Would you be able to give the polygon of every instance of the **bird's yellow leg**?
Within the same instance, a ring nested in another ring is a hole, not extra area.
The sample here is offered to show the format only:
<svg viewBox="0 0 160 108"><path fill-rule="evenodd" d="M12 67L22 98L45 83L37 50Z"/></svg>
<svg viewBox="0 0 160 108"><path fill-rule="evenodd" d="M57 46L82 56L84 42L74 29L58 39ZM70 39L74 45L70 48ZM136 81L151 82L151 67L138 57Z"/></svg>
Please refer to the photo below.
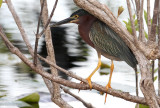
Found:
<svg viewBox="0 0 160 108"><path fill-rule="evenodd" d="M108 88L111 88L111 80L114 67L113 60L111 60L110 75L109 80L107 85L106 86L106 90L108 90ZM106 104L107 93L106 94L105 98L105 102Z"/></svg>
<svg viewBox="0 0 160 108"><path fill-rule="evenodd" d="M87 80L90 87L90 89L92 89L91 78L100 67L101 65L101 55L102 54L98 53L98 62L97 66L94 70L86 79Z"/></svg>
<svg viewBox="0 0 160 108"><path fill-rule="evenodd" d="M101 53L96 52L98 53L98 62L97 66L94 70L86 79L87 80L90 87L90 89L92 89L91 78L98 69L100 68L101 64ZM83 83L82 81L81 83ZM80 91L80 90L79 89L79 91Z"/></svg>

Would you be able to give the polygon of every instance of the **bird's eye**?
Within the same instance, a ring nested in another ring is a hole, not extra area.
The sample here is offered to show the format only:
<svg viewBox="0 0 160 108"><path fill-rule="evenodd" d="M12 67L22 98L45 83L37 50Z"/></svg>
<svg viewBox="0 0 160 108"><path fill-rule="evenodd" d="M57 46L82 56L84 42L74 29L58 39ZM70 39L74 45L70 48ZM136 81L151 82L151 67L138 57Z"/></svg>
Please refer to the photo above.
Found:
<svg viewBox="0 0 160 108"><path fill-rule="evenodd" d="M80 16L76 15L73 17L77 18Z"/></svg>

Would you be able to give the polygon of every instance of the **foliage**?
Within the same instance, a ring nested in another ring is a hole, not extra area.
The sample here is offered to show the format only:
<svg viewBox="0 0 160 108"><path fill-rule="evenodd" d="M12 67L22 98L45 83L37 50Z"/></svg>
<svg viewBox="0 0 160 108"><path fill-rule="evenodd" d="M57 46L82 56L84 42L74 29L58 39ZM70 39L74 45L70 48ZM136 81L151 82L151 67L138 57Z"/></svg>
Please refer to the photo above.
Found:
<svg viewBox="0 0 160 108"><path fill-rule="evenodd" d="M0 95L0 98L7 96L5 95Z"/></svg>
<svg viewBox="0 0 160 108"><path fill-rule="evenodd" d="M118 17L124 10L123 6L120 6L118 9Z"/></svg>
<svg viewBox="0 0 160 108"><path fill-rule="evenodd" d="M139 103L139 108L149 108L149 106L144 105L140 104Z"/></svg>
<svg viewBox="0 0 160 108"><path fill-rule="evenodd" d="M128 31L132 34L132 30L131 23L130 19L128 17L128 21L123 21L125 24ZM138 22L135 14L134 13L133 18L135 22L134 22L136 30L137 31L139 31ZM147 13L144 9L144 18L147 25ZM148 35L146 31L144 29L146 39L148 39ZM151 20L151 25L152 23L152 18Z"/></svg>
<svg viewBox="0 0 160 108"><path fill-rule="evenodd" d="M1 7L1 6L3 2L3 0L0 0L0 9Z"/></svg>
<svg viewBox="0 0 160 108"><path fill-rule="evenodd" d="M101 67L99 68L103 69L106 68L110 68L110 65L106 64L102 62L101 63Z"/></svg>
<svg viewBox="0 0 160 108"><path fill-rule="evenodd" d="M17 100L22 101L28 103L38 103L40 99L40 95L37 93L34 93L30 94L20 99Z"/></svg>

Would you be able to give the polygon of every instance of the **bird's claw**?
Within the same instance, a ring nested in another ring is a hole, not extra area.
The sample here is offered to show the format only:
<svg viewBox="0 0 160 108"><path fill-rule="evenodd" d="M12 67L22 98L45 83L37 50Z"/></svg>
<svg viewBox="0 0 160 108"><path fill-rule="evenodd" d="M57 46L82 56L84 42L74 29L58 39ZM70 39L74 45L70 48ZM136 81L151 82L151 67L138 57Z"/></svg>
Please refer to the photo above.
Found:
<svg viewBox="0 0 160 108"><path fill-rule="evenodd" d="M85 79L87 80L90 87L90 91L92 89L91 78L90 79L89 77ZM80 84L81 84L85 83L81 81ZM80 92L80 89L79 90Z"/></svg>
<svg viewBox="0 0 160 108"><path fill-rule="evenodd" d="M90 87L90 91L92 88L91 80L89 77L85 79L87 80Z"/></svg>
<svg viewBox="0 0 160 108"><path fill-rule="evenodd" d="M112 88L110 83L109 82L106 86L106 91L110 88ZM106 103L107 93L107 91L105 97L105 102L103 103Z"/></svg>

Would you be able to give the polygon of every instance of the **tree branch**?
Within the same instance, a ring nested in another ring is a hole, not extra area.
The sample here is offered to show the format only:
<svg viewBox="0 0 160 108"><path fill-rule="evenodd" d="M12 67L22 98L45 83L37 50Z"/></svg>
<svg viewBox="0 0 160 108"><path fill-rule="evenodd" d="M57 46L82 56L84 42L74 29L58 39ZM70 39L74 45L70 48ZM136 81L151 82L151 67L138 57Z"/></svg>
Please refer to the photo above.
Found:
<svg viewBox="0 0 160 108"><path fill-rule="evenodd" d="M103 5L97 1L95 0L74 0L75 3L80 7L84 9L98 18L112 28L125 42L131 49L135 55L137 60L138 61L141 72L141 79L140 83L141 85L140 87L145 97L146 101L147 102L149 106L154 108L158 107L157 98L156 100L156 95L154 87L150 70L150 63L147 57L147 56L151 54L151 52L155 52L142 43L144 42L139 42L139 44L137 45L135 45L133 37L123 26L116 18L112 13L107 7L108 6ZM135 47L138 46L140 47Z"/></svg>
<svg viewBox="0 0 160 108"><path fill-rule="evenodd" d="M70 108L72 107L61 98L60 89L60 85L52 81L53 90L53 94L51 94L52 96L52 101L58 105L59 106L63 108L63 107L66 108ZM51 61L56 62L55 59L53 46L51 32L49 27L47 27L45 33L45 38L47 51L48 57ZM44 27L47 25L48 18L48 14L47 1L45 0L44 3L44 8L42 12L42 23ZM51 72L54 77L57 77L58 75L57 69L51 66L50 65ZM54 7L56 7L57 2L56 0ZM42 0L39 1L42 3ZM54 10L52 13L53 15Z"/></svg>
<svg viewBox="0 0 160 108"><path fill-rule="evenodd" d="M31 46L26 34L26 33L22 25L21 21L16 12L11 1L12 0L6 0L7 5L9 9L12 14L13 17L20 31L22 37L29 51L29 52L32 56L33 57L34 56L32 46Z"/></svg>
<svg viewBox="0 0 160 108"><path fill-rule="evenodd" d="M34 57L34 64L37 65L37 52L39 39L38 33L39 35L39 30L41 21L42 13L44 5L44 0L42 2L42 4L41 9L38 22L36 36L35 44Z"/></svg>
<svg viewBox="0 0 160 108"><path fill-rule="evenodd" d="M33 70L39 74L43 77L47 78L47 80L54 81L53 79L53 75L52 75L47 72L46 73L43 69L42 70L40 66L36 66L28 59L19 51L19 49L14 46L6 37L6 36L3 31L2 27L0 25L0 35L4 41L6 45L12 53L17 55L21 60ZM54 102L62 108L73 108L68 104L61 98L52 98L53 103Z"/></svg>
<svg viewBox="0 0 160 108"><path fill-rule="evenodd" d="M6 0L6 2L8 6L9 10L10 10L17 25L19 29L23 39L25 43L28 48L30 55L31 53L32 58L34 58L34 53L29 41L26 34L24 28L23 30L22 24L13 6L11 2L11 0ZM68 106L66 107L71 108L71 106L66 103L60 98L57 99L56 97L54 102L57 103L55 104L62 106L60 107L64 106ZM44 81L48 88L51 94L53 95L53 89L56 89L56 87L53 88L52 84L51 83L47 78L46 80L43 76ZM39 64L38 68L42 70L44 69L42 67L39 62L38 66ZM62 102L64 103L62 104L57 104L61 102ZM16 51L17 51L17 48L13 49ZM56 96L59 94L57 93L54 95ZM26 64L25 60L27 60L26 58L24 61ZM23 55L22 53L21 56Z"/></svg>
<svg viewBox="0 0 160 108"><path fill-rule="evenodd" d="M92 106L92 104L86 102L81 98L71 92L67 89L61 86L60 88L63 89L64 92L71 95L72 96L83 103L84 106L88 108L96 108Z"/></svg>
<svg viewBox="0 0 160 108"><path fill-rule="evenodd" d="M20 20L20 19L17 14L12 4L11 0L7 0L6 2L11 13L20 31L22 37L28 49L30 54L31 54L32 58L34 58L34 52L29 41L24 29ZM43 77L43 79L45 83L48 88L48 89L50 92L51 94L52 92L51 93L52 90L53 88L49 80L48 80ZM42 66L41 65L39 61L38 64L39 66L38 67L43 70Z"/></svg>
<svg viewBox="0 0 160 108"><path fill-rule="evenodd" d="M56 0L50 15L48 20L42 31L40 32L39 36L43 35L46 30L46 29L48 26L50 22L52 17L54 14L54 12L56 8L58 1L59 0Z"/></svg>
<svg viewBox="0 0 160 108"><path fill-rule="evenodd" d="M160 2L159 3L158 16L158 45L159 47L158 47L160 51ZM158 96L160 96L160 58L158 58Z"/></svg>
<svg viewBox="0 0 160 108"><path fill-rule="evenodd" d="M132 32L133 36L136 37L136 31L133 17L131 9L130 1L129 0L125 0L127 1L127 5L128 9L131 22Z"/></svg>
<svg viewBox="0 0 160 108"><path fill-rule="evenodd" d="M151 23L150 10L150 0L147 0L147 20L148 32L148 36L150 36L151 32Z"/></svg>
<svg viewBox="0 0 160 108"><path fill-rule="evenodd" d="M145 38L144 29L143 17L143 13L144 9L143 11L144 0L141 0L140 7L140 16L139 21L140 21L139 25L140 23L139 28L139 40L145 43L146 42Z"/></svg>
<svg viewBox="0 0 160 108"><path fill-rule="evenodd" d="M28 59L15 47L12 44L6 37L4 33L3 34L2 29L0 26L0 35L4 41L7 45L10 51L14 54L15 54L25 63L32 69L39 74L48 79L60 84L73 88L77 89L86 90L90 89L89 85L87 84L82 84L71 82L67 80L65 80L61 78L55 77L52 75L48 73L43 70L42 70L38 67L37 67ZM102 92L106 92L111 95L121 98L122 98L128 101L135 102L141 104L147 104L144 98L131 95L127 92L123 92L118 90L110 89L109 89L106 91L106 88L102 86L95 83L92 83L93 90L94 89ZM84 80L83 78L82 82ZM71 75L74 73L70 74Z"/></svg>
<svg viewBox="0 0 160 108"><path fill-rule="evenodd" d="M132 13L131 8L130 1L129 0L125 0L127 1L127 5L129 13L131 23L132 31L132 35L133 33L135 43L138 43L138 41L136 33L135 25Z"/></svg>
<svg viewBox="0 0 160 108"><path fill-rule="evenodd" d="M148 42L152 42L150 41L155 42L156 40L156 29L158 17L158 10L159 4L159 0L155 0L154 9L153 13L154 11L153 16L153 17L151 29L151 35L149 35L149 37L148 40L149 38Z"/></svg>

